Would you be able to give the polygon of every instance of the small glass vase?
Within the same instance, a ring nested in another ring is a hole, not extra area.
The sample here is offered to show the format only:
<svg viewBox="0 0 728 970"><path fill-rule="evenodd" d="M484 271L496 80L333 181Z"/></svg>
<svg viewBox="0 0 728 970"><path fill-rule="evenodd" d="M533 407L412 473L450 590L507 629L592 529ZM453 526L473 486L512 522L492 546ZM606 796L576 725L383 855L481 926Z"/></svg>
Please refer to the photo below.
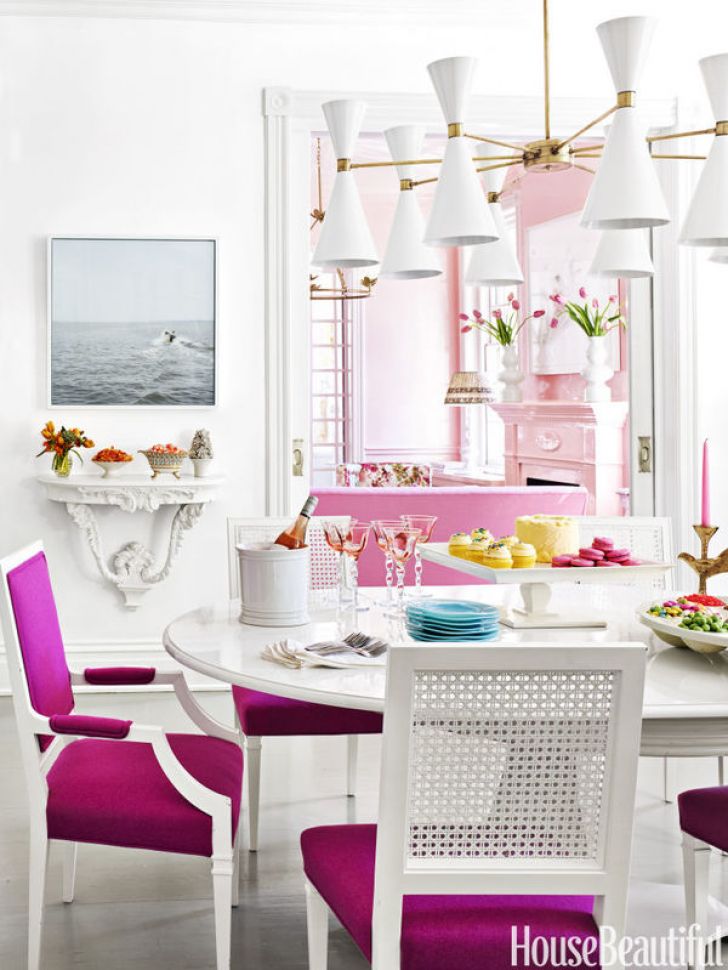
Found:
<svg viewBox="0 0 728 970"><path fill-rule="evenodd" d="M52 470L58 477L67 478L71 474L73 463L73 457L70 452L62 454L54 454L52 462Z"/></svg>

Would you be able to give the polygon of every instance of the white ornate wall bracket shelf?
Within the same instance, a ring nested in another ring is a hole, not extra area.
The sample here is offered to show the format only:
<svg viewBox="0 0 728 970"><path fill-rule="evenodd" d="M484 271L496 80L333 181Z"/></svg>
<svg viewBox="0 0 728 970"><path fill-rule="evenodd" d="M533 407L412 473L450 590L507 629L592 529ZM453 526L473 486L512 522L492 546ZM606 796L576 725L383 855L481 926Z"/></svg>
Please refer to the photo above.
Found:
<svg viewBox="0 0 728 970"><path fill-rule="evenodd" d="M64 503L68 514L81 531L89 547L102 577L118 589L127 608L136 609L147 591L168 578L180 551L185 535L199 520L207 503L213 501L224 480L218 477L200 478L186 477L176 480L170 476L162 476L155 480L141 476L123 476L106 480L93 475L80 475L62 479L52 474L44 474L39 479L49 500ZM162 562L140 541L127 542L109 557L104 550L95 506L115 507L126 513L153 512L170 505L178 507L172 520L166 554Z"/></svg>

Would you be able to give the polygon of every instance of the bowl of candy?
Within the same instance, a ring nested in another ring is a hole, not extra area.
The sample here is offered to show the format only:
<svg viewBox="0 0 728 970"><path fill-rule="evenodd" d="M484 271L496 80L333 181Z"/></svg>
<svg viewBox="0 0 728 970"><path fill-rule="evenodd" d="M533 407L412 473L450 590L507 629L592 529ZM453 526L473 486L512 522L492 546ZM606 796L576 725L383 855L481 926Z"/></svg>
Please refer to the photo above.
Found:
<svg viewBox="0 0 728 970"><path fill-rule="evenodd" d="M728 606L723 599L705 594L676 594L658 601L645 604L638 609L639 621L649 627L659 638L673 646L685 646L699 653L710 654L720 652L728 647Z"/></svg>
<svg viewBox="0 0 728 970"><path fill-rule="evenodd" d="M152 471L152 479L156 478L160 473L170 473L179 479L183 461L189 453L185 450L180 448L168 442L166 445L156 444L145 450L140 450L141 454L145 455Z"/></svg>
<svg viewBox="0 0 728 970"><path fill-rule="evenodd" d="M109 477L116 474L127 464L133 461L133 456L112 446L110 447L101 449L92 459L93 463L102 471L104 477Z"/></svg>

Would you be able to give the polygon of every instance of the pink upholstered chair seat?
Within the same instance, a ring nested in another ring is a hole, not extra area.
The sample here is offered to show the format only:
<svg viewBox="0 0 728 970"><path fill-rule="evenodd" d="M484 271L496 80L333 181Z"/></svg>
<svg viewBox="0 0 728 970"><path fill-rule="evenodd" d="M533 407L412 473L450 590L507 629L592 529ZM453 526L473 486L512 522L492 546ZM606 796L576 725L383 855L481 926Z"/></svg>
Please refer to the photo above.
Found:
<svg viewBox="0 0 728 970"><path fill-rule="evenodd" d="M404 898L401 945L401 970L442 970L448 966L463 970L512 970L511 951L511 926L530 926L531 936L596 938L598 933L592 914L593 898L576 896L408 896ZM313 828L302 832L301 843L305 874L367 958L371 959L371 935L376 837L376 825L343 825Z"/></svg>
<svg viewBox="0 0 728 970"><path fill-rule="evenodd" d="M54 839L208 856L212 855L212 824L210 816L191 805L175 788L164 774L150 744L90 739L73 741L63 750L48 774L49 792L47 806L48 837ZM203 735L168 734L170 746L184 768L206 787L231 799L231 832L234 839L239 821L243 766L242 751L234 743Z"/></svg>
<svg viewBox="0 0 728 970"><path fill-rule="evenodd" d="M728 852L728 786L689 790L678 795L678 802L680 825L682 831L725 852Z"/></svg>
<svg viewBox="0 0 728 970"><path fill-rule="evenodd" d="M292 699L236 686L233 690L234 700L243 733L250 737L322 735L346 735L382 733L382 715L378 713L341 708Z"/></svg>

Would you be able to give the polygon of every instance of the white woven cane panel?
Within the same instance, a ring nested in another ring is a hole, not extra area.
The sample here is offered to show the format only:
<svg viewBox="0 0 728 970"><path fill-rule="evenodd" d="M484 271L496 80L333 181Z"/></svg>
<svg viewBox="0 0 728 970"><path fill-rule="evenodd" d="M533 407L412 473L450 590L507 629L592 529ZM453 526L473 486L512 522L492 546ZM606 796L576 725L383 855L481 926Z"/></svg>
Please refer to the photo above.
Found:
<svg viewBox="0 0 728 970"><path fill-rule="evenodd" d="M618 675L611 671L421 671L415 673L408 795L409 858L413 860L463 858L596 860L598 856L609 741L609 723Z"/></svg>
<svg viewBox="0 0 728 970"><path fill-rule="evenodd" d="M616 546L630 548L637 559L662 562L673 561L672 539L669 521L664 519L645 517L584 517L577 519L581 545L590 545L596 536L606 536L613 539ZM672 588L672 576L670 572L652 577L633 576L622 585L639 586L661 590Z"/></svg>

